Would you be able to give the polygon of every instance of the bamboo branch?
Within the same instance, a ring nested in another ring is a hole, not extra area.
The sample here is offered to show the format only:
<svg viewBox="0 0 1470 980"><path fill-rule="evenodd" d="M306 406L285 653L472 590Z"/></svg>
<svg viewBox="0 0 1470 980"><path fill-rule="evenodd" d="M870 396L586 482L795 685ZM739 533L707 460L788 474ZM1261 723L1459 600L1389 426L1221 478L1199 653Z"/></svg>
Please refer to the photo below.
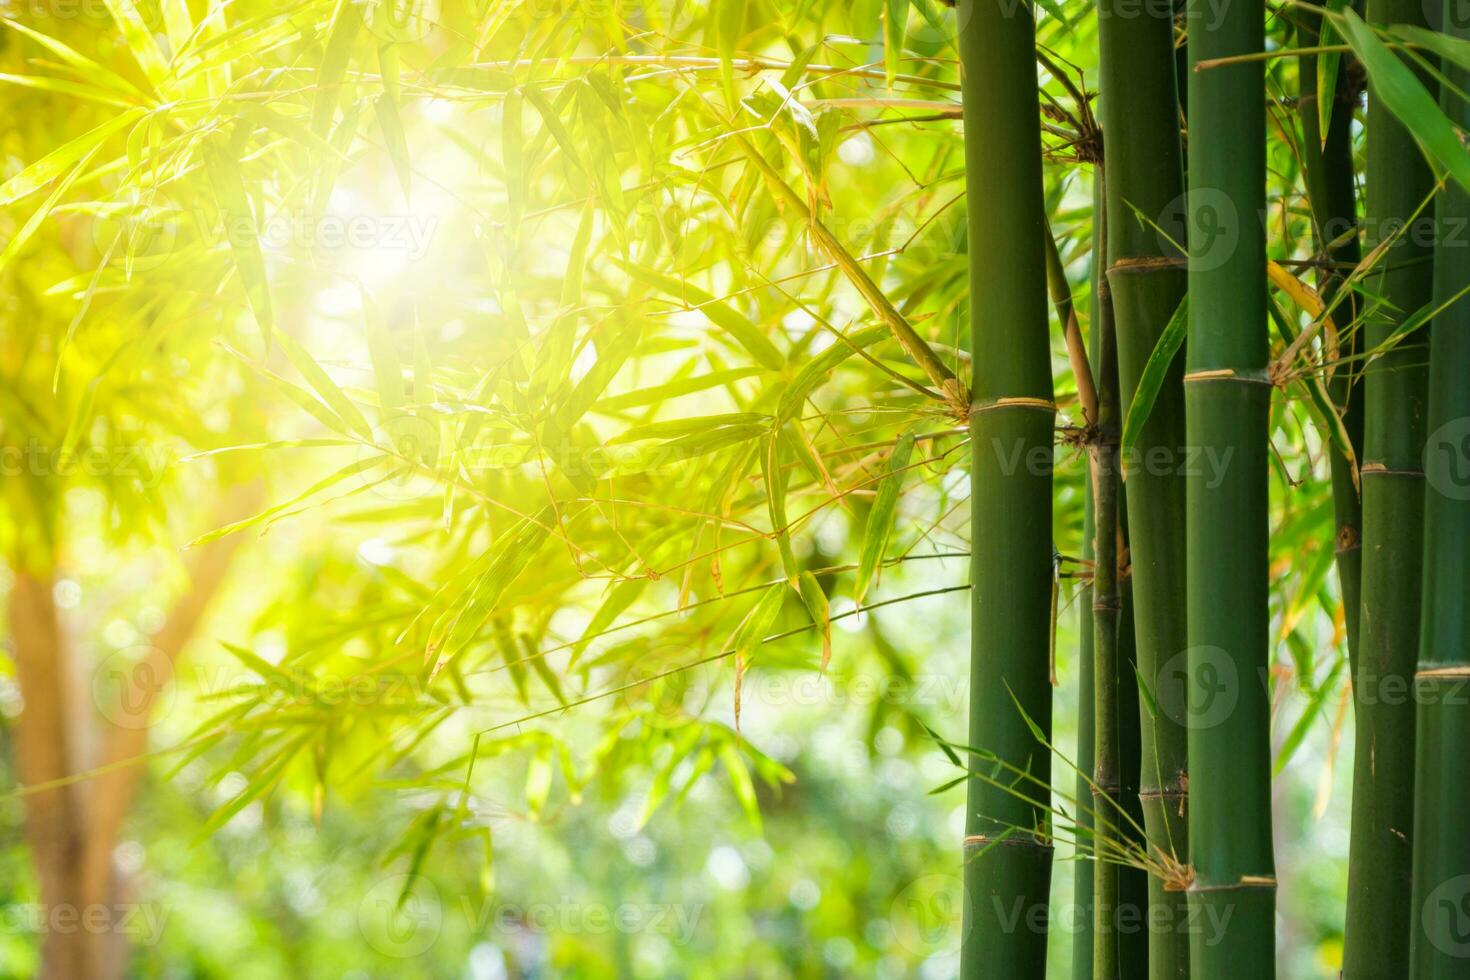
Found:
<svg viewBox="0 0 1470 980"><path fill-rule="evenodd" d="M957 417L966 417L969 406L969 393L966 387L918 333L845 247L811 210L806 201L796 193L744 135L736 135L732 139L763 175L777 198L804 220L820 247L838 266L874 312L890 329L898 342L944 395L946 402Z"/></svg>

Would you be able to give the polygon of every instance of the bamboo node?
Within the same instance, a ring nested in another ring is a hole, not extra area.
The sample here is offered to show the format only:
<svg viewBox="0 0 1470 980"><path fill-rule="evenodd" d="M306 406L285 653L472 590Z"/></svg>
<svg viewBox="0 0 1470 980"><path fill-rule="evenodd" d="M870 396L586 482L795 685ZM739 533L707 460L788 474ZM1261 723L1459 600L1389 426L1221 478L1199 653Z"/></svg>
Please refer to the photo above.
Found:
<svg viewBox="0 0 1470 980"><path fill-rule="evenodd" d="M1195 893L1210 892L1222 892L1252 889L1276 889L1278 880L1272 875L1242 875L1234 883L1215 885L1200 885L1192 874L1188 890Z"/></svg>
<svg viewBox="0 0 1470 980"><path fill-rule="evenodd" d="M1231 381L1246 384L1252 384L1274 386L1275 383L1266 372L1256 371L1240 371L1230 368L1204 369L1189 372L1184 375L1183 382L1206 382Z"/></svg>
<svg viewBox="0 0 1470 980"><path fill-rule="evenodd" d="M1137 256L1135 257L1121 257L1115 260L1107 270L1107 276L1110 277L1115 274L1141 274L1187 268L1187 259L1181 256Z"/></svg>
<svg viewBox="0 0 1470 980"><path fill-rule="evenodd" d="M1380 461L1365 462L1360 469L1361 476L1375 475L1421 477L1425 475L1423 469L1407 468L1393 468Z"/></svg>
<svg viewBox="0 0 1470 980"><path fill-rule="evenodd" d="M1045 840L1029 834L994 837L976 834L966 836L963 840L963 846L967 849L974 847L988 847L994 845L1030 847L1048 851L1054 850L1052 845Z"/></svg>
<svg viewBox="0 0 1470 980"><path fill-rule="evenodd" d="M1361 534L1356 526L1349 524L1345 524L1339 527L1336 538L1336 551L1340 553L1357 549L1361 544Z"/></svg>
<svg viewBox="0 0 1470 980"><path fill-rule="evenodd" d="M973 403L970 407L970 415L982 414L989 411L1010 408L1019 408L1043 411L1052 414L1057 413L1057 406L1053 400L1026 396L1012 396L999 398L983 403Z"/></svg>
<svg viewBox="0 0 1470 980"><path fill-rule="evenodd" d="M1414 677L1427 679L1448 678L1470 678L1470 663L1461 663L1457 664L1443 665L1431 667L1425 667L1418 669Z"/></svg>

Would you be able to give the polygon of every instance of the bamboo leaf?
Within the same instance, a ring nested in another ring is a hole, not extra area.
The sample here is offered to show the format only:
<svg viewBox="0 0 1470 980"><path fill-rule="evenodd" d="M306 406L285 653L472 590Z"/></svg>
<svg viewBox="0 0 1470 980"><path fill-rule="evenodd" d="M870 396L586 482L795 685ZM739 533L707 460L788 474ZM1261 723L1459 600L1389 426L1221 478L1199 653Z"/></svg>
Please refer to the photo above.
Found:
<svg viewBox="0 0 1470 980"><path fill-rule="evenodd" d="M887 337L889 331L883 326L873 326L839 340L805 364L782 393L778 403L777 420L786 420L796 416L811 393L833 370L848 358Z"/></svg>
<svg viewBox="0 0 1470 980"><path fill-rule="evenodd" d="M581 305L583 284L587 252L590 243L596 212L590 200L583 210L570 250L562 289L561 302L564 309L573 310Z"/></svg>
<svg viewBox="0 0 1470 980"><path fill-rule="evenodd" d="M749 666L752 653L763 640L781 606L786 594L785 583L776 583L766 588L759 599L735 629L727 646L735 657L736 667L734 694L734 711L736 730L739 730L743 676Z"/></svg>
<svg viewBox="0 0 1470 980"><path fill-rule="evenodd" d="M553 775L551 745L542 745L534 754L528 766L525 791L529 813L533 819L539 819L544 811L550 792Z"/></svg>
<svg viewBox="0 0 1470 980"><path fill-rule="evenodd" d="M44 34L13 19L0 18L5 25L44 46L80 75L99 87L108 88L125 95L143 97L144 93L125 78L84 55L57 39Z"/></svg>
<svg viewBox="0 0 1470 980"><path fill-rule="evenodd" d="M85 84L42 76L28 76L0 73L0 82L96 102L106 105L123 108L135 105L135 102L108 90Z"/></svg>
<svg viewBox="0 0 1470 980"><path fill-rule="evenodd" d="M1437 162L1466 190L1470 192L1470 154L1460 139L1454 126L1410 69L1387 47L1350 7L1331 17L1363 64L1368 74L1373 93L1411 133L1430 158Z"/></svg>
<svg viewBox="0 0 1470 980"><path fill-rule="evenodd" d="M265 263L259 240L259 233L246 189L235 159L229 151L211 143L206 152L206 165L221 211L234 260L251 307L268 350L274 330L274 312Z"/></svg>
<svg viewBox="0 0 1470 980"><path fill-rule="evenodd" d="M353 462L311 485L305 490L284 502L273 506L251 517L226 524L202 535L189 542L186 548L194 548L256 525L286 511L344 480L367 472L384 463L387 458L381 456Z"/></svg>
<svg viewBox="0 0 1470 980"><path fill-rule="evenodd" d="M384 91L375 101L374 105L389 157L397 174L406 202L411 198L412 170L409 151L399 106L398 59L396 47L386 43L379 48L380 65L383 76Z"/></svg>
<svg viewBox="0 0 1470 980"><path fill-rule="evenodd" d="M521 90L525 98L536 110L546 128L567 158L582 172L587 172L587 166L583 163L577 144L561 121L556 108L534 86L526 85ZM568 89L568 98L572 90Z"/></svg>
<svg viewBox="0 0 1470 980"><path fill-rule="evenodd" d="M1391 33L1407 41L1425 48L1449 62L1463 69L1470 70L1470 40L1411 24L1393 24L1388 29ZM1338 4L1346 0L1336 0Z"/></svg>
<svg viewBox="0 0 1470 980"><path fill-rule="evenodd" d="M66 176L59 182L45 201L14 234L0 253L0 270L4 270L14 259L44 221L51 213L61 198L76 180L100 148L100 144L91 149Z"/></svg>
<svg viewBox="0 0 1470 980"><path fill-rule="evenodd" d="M906 38L906 26L910 0L886 0L884 16L885 25L884 40L884 63L886 83L892 89Z"/></svg>
<svg viewBox="0 0 1470 980"><path fill-rule="evenodd" d="M662 291L697 309L718 326L724 329L763 366L771 370L780 370L785 364L785 358L759 327L724 301L717 300L710 294L677 278L631 263L620 263L633 278Z"/></svg>
<svg viewBox="0 0 1470 980"><path fill-rule="evenodd" d="M1316 94L1320 139L1324 147L1327 139L1337 96L1337 86L1342 51L1333 50L1320 53L1316 58ZM1320 30L1316 43L1319 47L1333 47L1338 38L1330 20L1324 18L1320 22ZM1348 0L1325 0L1323 5L1327 10L1340 11L1346 7Z"/></svg>
<svg viewBox="0 0 1470 980"><path fill-rule="evenodd" d="M728 105L733 108L737 103L734 81L733 60L736 49L743 33L747 3L742 0L714 0L712 7L715 17L715 40L721 68L721 77L725 90Z"/></svg>
<svg viewBox="0 0 1470 980"><path fill-rule="evenodd" d="M729 384L762 373L758 368L737 368L711 372L707 374L649 387L602 399L594 404L593 408L602 413L610 413L647 405Z"/></svg>
<svg viewBox="0 0 1470 980"><path fill-rule="evenodd" d="M248 668L266 681L274 680L285 684L287 690L292 690L301 684L301 676L272 664L256 653L244 647L221 640L221 645Z"/></svg>
<svg viewBox="0 0 1470 980"><path fill-rule="evenodd" d="M139 107L126 111L80 136L58 147L10 178L0 185L0 207L6 206L36 191L67 171L80 160L94 152L106 139L137 121L146 112Z"/></svg>
<svg viewBox="0 0 1470 980"><path fill-rule="evenodd" d="M127 48L150 81L156 85L168 76L168 65L151 30L144 21L136 5L130 0L103 0L112 18L117 24L127 44Z"/></svg>
<svg viewBox="0 0 1470 980"><path fill-rule="evenodd" d="M782 442L778 431L768 431L764 439L764 452L762 456L762 469L771 524L787 580L795 589L799 572L791 541L785 506L786 490L786 476L782 463Z"/></svg>
<svg viewBox="0 0 1470 980"><path fill-rule="evenodd" d="M519 227L525 199L524 152L524 135L522 117L522 96L520 90L512 89L501 103L501 154L509 215L508 224L513 233ZM590 203L586 212L591 212ZM569 265L568 274L573 273ZM580 268L576 273L580 278Z"/></svg>
<svg viewBox="0 0 1470 980"><path fill-rule="evenodd" d="M1171 317L1144 367L1138 386L1130 403L1121 438L1120 457L1126 463L1139 436L1151 413L1159 392L1187 333L1188 323L1188 297L1185 295Z"/></svg>
<svg viewBox="0 0 1470 980"><path fill-rule="evenodd" d="M380 309L365 293L363 299L368 347L374 372L381 413L387 415L402 407L405 401L405 391L401 367L388 324Z"/></svg>
<svg viewBox="0 0 1470 980"><path fill-rule="evenodd" d="M878 485L875 499L866 523L858 568L854 584L854 603L861 605L884 554L894 525L898 500L915 441L914 429L908 429L900 436L890 456L886 470Z"/></svg>
<svg viewBox="0 0 1470 980"><path fill-rule="evenodd" d="M287 333L280 331L276 336L286 356L326 404L354 431L370 441L373 437L372 429L358 408L301 345Z"/></svg>
<svg viewBox="0 0 1470 980"><path fill-rule="evenodd" d="M353 46L362 24L357 2L353 0L337 0L329 29L324 56L317 77L317 90L312 111L312 127L319 136L325 137L330 132L346 77Z"/></svg>
<svg viewBox="0 0 1470 980"><path fill-rule="evenodd" d="M813 624L818 628L822 642L822 655L820 669L824 672L831 660L832 648L829 600L814 574L809 571L801 571L797 581L797 589L812 619Z"/></svg>

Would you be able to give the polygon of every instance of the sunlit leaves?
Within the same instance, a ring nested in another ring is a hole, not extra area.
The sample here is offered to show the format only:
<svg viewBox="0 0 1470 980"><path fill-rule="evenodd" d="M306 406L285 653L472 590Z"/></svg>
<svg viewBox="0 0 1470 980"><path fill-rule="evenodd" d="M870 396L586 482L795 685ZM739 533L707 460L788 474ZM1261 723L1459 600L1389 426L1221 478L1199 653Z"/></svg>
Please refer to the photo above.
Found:
<svg viewBox="0 0 1470 980"><path fill-rule="evenodd" d="M275 325L274 305L252 205L231 147L215 142L206 149L206 166L222 215L230 247L241 280L258 325L269 348Z"/></svg>
<svg viewBox="0 0 1470 980"><path fill-rule="evenodd" d="M915 432L909 429L901 435L890 455L884 475L878 484L875 500L865 528L854 589L855 600L861 604L871 583L878 566L884 555L892 532L900 493L915 443Z"/></svg>

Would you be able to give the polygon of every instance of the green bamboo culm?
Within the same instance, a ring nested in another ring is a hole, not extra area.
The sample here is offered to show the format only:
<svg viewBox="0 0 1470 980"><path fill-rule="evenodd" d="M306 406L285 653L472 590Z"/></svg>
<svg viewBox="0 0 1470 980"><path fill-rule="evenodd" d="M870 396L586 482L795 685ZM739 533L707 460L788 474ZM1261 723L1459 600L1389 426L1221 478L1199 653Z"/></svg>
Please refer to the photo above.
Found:
<svg viewBox="0 0 1470 980"><path fill-rule="evenodd" d="M1128 542L1126 488L1119 485L1118 522L1120 526L1119 601L1117 668L1116 678L1119 762L1119 793L1122 813L1113 816L1130 857L1140 854L1144 846L1144 819L1139 795L1141 751L1139 718L1139 697L1134 616L1134 588L1126 557ZM1118 954L1119 974L1122 978L1145 977L1148 971L1150 940L1148 921L1150 875L1134 858L1119 865L1119 906L1114 914L1118 932Z"/></svg>
<svg viewBox="0 0 1470 980"><path fill-rule="evenodd" d="M1149 876L1133 859L1142 849L1143 812L1139 796L1141 752L1133 582L1127 570L1128 529L1126 495L1120 482L1118 451L1121 424L1117 383L1116 334L1106 280L1099 284L1090 358L1097 371L1098 417L1094 427L1087 504L1092 514L1086 525L1093 570L1090 598L1092 710L1086 715L1093 732L1090 782L1094 861L1092 866L1090 932L1092 939L1092 979L1113 980L1147 975L1149 958Z"/></svg>
<svg viewBox="0 0 1470 980"><path fill-rule="evenodd" d="M1414 331L1368 362L1364 371L1365 425L1362 476L1363 540L1359 648L1354 676L1356 732L1343 975L1346 980L1375 980L1406 975L1412 915L1411 903L1415 705L1408 692L1419 650L1425 485L1422 469L1427 405L1427 330ZM1434 187L1434 177L1415 140L1374 95L1370 79L1366 130L1365 247L1373 249L1412 219ZM1433 291L1432 214L1425 208L1390 248L1367 286L1384 304L1366 313L1365 349L1375 353L1387 343L1403 320L1429 302ZM1421 0L1369 0L1368 19L1376 24L1427 24Z"/></svg>
<svg viewBox="0 0 1470 980"><path fill-rule="evenodd" d="M1074 925L1072 963L1072 980L1093 980L1093 932L1090 911L1094 902L1094 870L1089 843L1096 824L1092 816L1092 774L1095 761L1092 584L1087 580L1077 592L1078 616L1078 737L1075 763L1078 773L1075 792L1077 856L1073 864L1073 903L1079 911ZM1082 560L1087 563L1093 559L1092 545L1093 527L1091 481L1089 476L1084 489L1084 514Z"/></svg>
<svg viewBox="0 0 1470 980"><path fill-rule="evenodd" d="M1470 942L1463 929L1463 915L1470 898L1470 833L1466 833L1463 816L1470 811L1470 782L1465 775L1462 750L1470 743L1470 709L1463 695L1470 686L1470 498L1470 385L1470 298L1457 296L1470 282L1470 247L1452 232L1470 222L1470 193L1450 181L1435 200L1441 239L1434 256L1434 288L1437 314L1430 343L1428 425L1424 462L1426 478L1422 624L1415 689L1418 695L1412 900L1409 904L1411 976L1418 980L1449 980L1466 976ZM1460 127L1470 128L1470 107L1450 86L1466 91L1470 73L1446 60L1443 70L1449 82L1440 96L1443 109ZM1454 37L1470 41L1470 14L1462 0L1447 0L1443 30Z"/></svg>
<svg viewBox="0 0 1470 980"><path fill-rule="evenodd" d="M1049 752L1032 734L1028 720L1050 737L1051 699L1049 668L1053 566L1051 457L1055 414L1049 347L1039 102L1036 82L1034 21L1028 4L1005 0L976 0L959 34L964 106L971 347L975 351L970 424L972 477L972 654L969 743L1049 786ZM981 779L970 779L967 797L961 977L1042 978L1046 972L1047 931L1029 927L1048 900L1053 851L1045 799L1035 803L1037 782L1010 790ZM976 755L969 760L975 772L992 773L996 761Z"/></svg>
<svg viewBox="0 0 1470 980"><path fill-rule="evenodd" d="M1190 72L1188 99L1189 318L1185 383L1187 445L1218 465L1190 467L1187 474L1187 707L1189 782L1188 830L1191 871L1187 897L1195 913L1190 938L1192 976L1199 980L1275 977L1275 876L1271 829L1269 706L1263 678L1268 661L1268 425L1270 406L1264 240L1266 103L1262 62L1253 60ZM1226 5L1190 0L1187 30L1190 64L1263 51L1265 12L1263 0L1242 0Z"/></svg>
<svg viewBox="0 0 1470 980"><path fill-rule="evenodd" d="M1126 414L1159 339L1186 293L1187 283L1181 255L1158 225L1183 196L1184 184L1172 12L1120 0L1103 0L1099 7L1101 110L1106 144L1108 272L1116 328L1121 411ZM1164 674L1186 648L1185 485L1180 449L1184 444L1183 352L1171 364L1146 422L1125 459L1136 648L1140 675L1152 692L1171 689ZM1179 704L1160 712L1144 701L1141 713L1141 798L1145 828L1153 850L1187 861L1187 739ZM1177 980L1188 975L1187 899L1177 885L1152 875L1149 882L1148 976L1154 980Z"/></svg>
<svg viewBox="0 0 1470 980"><path fill-rule="evenodd" d="M1093 806L1097 817L1094 826L1093 980L1118 980L1121 976L1117 911L1121 902L1120 859L1124 846L1121 836L1121 772L1120 722L1118 706L1120 591L1118 579L1119 498L1118 453L1120 432L1116 340L1106 282L1098 304L1100 315L1093 325L1098 412L1091 449L1091 475L1093 518L1093 568L1092 585L1094 724Z"/></svg>
<svg viewBox="0 0 1470 980"><path fill-rule="evenodd" d="M1349 461L1333 442L1328 448L1336 528L1335 548L1341 595L1344 628L1351 664L1356 667L1360 602L1362 510L1359 482L1354 472L1363 456L1363 387L1358 378L1359 332L1348 327L1357 320L1357 294L1351 291L1339 296L1348 270L1357 265L1361 257L1357 227L1357 208L1351 128L1358 94L1352 87L1346 59L1337 61L1326 134L1322 133L1318 73L1330 64L1320 55L1306 52L1299 57L1299 91L1298 110L1301 132L1301 161L1318 254L1327 264L1318 270L1317 288L1340 330L1338 361L1329 384L1329 394L1340 413L1355 458ZM1300 8L1298 36L1301 48L1314 48L1324 40L1323 17L1316 9Z"/></svg>
<svg viewBox="0 0 1470 980"><path fill-rule="evenodd" d="M1091 914L1094 898L1094 872L1089 843L1095 824L1092 815L1092 775L1095 762L1092 581L1089 575L1083 578L1077 591L1078 623L1078 696L1075 809L1075 838L1078 843L1073 879L1073 902L1079 912L1073 925L1072 980L1093 980L1093 935ZM1089 324L1098 324L1101 318L1102 278L1105 274L1105 246L1102 223L1095 220L1093 224L1092 247L1093 264L1089 292ZM1094 512L1091 468L1084 473L1083 521L1080 559L1085 566L1093 561ZM1099 164L1094 171L1093 204L1095 216L1102 213L1104 194L1103 169ZM1097 364L1097 329L1091 329L1088 356L1091 364Z"/></svg>

